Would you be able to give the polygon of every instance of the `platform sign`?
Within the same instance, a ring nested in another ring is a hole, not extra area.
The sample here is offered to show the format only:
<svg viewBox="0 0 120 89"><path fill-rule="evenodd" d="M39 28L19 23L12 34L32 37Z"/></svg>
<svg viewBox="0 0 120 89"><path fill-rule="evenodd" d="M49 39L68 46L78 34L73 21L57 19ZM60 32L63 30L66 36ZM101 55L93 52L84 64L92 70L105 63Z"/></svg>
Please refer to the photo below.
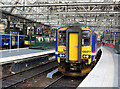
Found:
<svg viewBox="0 0 120 89"><path fill-rule="evenodd" d="M106 30L106 32L110 32L110 30Z"/></svg>
<svg viewBox="0 0 120 89"><path fill-rule="evenodd" d="M11 33L15 34L19 34L19 32L11 31Z"/></svg>
<svg viewBox="0 0 120 89"><path fill-rule="evenodd" d="M44 32L48 34L48 31Z"/></svg>
<svg viewBox="0 0 120 89"><path fill-rule="evenodd" d="M117 35L117 32L114 32L114 35Z"/></svg>
<svg viewBox="0 0 120 89"><path fill-rule="evenodd" d="M51 31L54 31L56 29L51 29Z"/></svg>
<svg viewBox="0 0 120 89"><path fill-rule="evenodd" d="M114 32L114 46L115 44L115 39L116 39L115 35L117 35L117 32Z"/></svg>
<svg viewBox="0 0 120 89"><path fill-rule="evenodd" d="M42 31L42 29L38 29L38 32Z"/></svg>

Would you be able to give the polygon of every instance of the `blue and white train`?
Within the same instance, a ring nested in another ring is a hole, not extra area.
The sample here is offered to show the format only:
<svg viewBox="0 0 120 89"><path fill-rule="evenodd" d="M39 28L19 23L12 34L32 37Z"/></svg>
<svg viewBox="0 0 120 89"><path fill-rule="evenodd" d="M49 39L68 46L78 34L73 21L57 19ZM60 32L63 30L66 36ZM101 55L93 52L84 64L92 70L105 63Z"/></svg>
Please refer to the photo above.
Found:
<svg viewBox="0 0 120 89"><path fill-rule="evenodd" d="M11 35L10 37L10 34L0 34L0 48L9 48L11 44L11 47L17 47L18 43L18 35ZM23 47L24 45L24 37L26 36L19 35L19 47Z"/></svg>

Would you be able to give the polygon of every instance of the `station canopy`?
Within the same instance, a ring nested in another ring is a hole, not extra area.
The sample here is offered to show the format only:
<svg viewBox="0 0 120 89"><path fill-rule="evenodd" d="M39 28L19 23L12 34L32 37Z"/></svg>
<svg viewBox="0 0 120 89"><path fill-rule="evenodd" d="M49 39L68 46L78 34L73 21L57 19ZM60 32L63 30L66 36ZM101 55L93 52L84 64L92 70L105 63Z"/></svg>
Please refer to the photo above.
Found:
<svg viewBox="0 0 120 89"><path fill-rule="evenodd" d="M119 0L0 0L0 7L3 11L7 11L8 12L11 14L21 16L25 18L30 19L37 22L41 22L47 25L49 25L53 27L58 27L63 26L70 23L77 22L78 22L89 25L89 26L94 27L94 26L98 28L99 26L102 31L105 27L112 28L110 27L118 28L119 26L120 8L119 4Z"/></svg>

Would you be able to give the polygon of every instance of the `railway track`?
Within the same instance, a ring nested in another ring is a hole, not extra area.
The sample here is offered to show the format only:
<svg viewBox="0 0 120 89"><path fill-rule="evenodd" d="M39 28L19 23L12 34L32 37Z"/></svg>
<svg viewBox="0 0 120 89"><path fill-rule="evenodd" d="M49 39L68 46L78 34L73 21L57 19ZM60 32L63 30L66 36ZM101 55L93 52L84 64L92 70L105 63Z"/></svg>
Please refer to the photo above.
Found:
<svg viewBox="0 0 120 89"><path fill-rule="evenodd" d="M42 89L47 89L48 88L61 79L64 75L62 75L56 79L49 84Z"/></svg>
<svg viewBox="0 0 120 89"><path fill-rule="evenodd" d="M49 70L51 70L57 67L57 63L56 60L52 60L54 61L47 62L42 64L42 65L32 68L28 70L23 71L18 73L7 76L2 78L2 89L6 89L16 85L17 84L22 83L29 79L34 77L45 72Z"/></svg>
<svg viewBox="0 0 120 89"><path fill-rule="evenodd" d="M42 89L55 89L57 88L60 89L58 88L62 89L60 88L65 89L76 89L78 85L82 82L85 77L86 76L82 77L73 77L61 75L61 76L56 79Z"/></svg>
<svg viewBox="0 0 120 89"><path fill-rule="evenodd" d="M23 72L31 70L38 67L43 65L46 64L47 64L51 62L56 61L56 59L52 59L52 60L45 61L40 63L40 64L37 65L26 69L18 72L7 75L6 75L1 78L0 79L1 80L2 80L8 77L13 76L17 74L23 73Z"/></svg>

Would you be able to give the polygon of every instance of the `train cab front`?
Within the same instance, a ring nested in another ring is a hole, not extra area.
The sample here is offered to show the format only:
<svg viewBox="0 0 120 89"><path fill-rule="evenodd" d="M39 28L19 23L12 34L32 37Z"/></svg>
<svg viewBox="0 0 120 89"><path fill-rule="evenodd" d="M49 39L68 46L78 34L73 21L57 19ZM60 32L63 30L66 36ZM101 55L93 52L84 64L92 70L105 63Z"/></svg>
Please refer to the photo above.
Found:
<svg viewBox="0 0 120 89"><path fill-rule="evenodd" d="M24 44L25 46L29 46L30 44L33 45L35 44L35 36L33 35L34 36L30 35L26 35L24 40Z"/></svg>
<svg viewBox="0 0 120 89"><path fill-rule="evenodd" d="M83 28L77 27L71 27L67 28L62 28L58 30L57 35L57 52L58 50L57 58L59 66L58 68L60 72L64 73L65 75L76 76L82 76L89 72L92 69L89 66L89 65L91 61L91 48L90 43L91 45L90 40L91 40L90 37L90 29L86 29L84 30Z"/></svg>

